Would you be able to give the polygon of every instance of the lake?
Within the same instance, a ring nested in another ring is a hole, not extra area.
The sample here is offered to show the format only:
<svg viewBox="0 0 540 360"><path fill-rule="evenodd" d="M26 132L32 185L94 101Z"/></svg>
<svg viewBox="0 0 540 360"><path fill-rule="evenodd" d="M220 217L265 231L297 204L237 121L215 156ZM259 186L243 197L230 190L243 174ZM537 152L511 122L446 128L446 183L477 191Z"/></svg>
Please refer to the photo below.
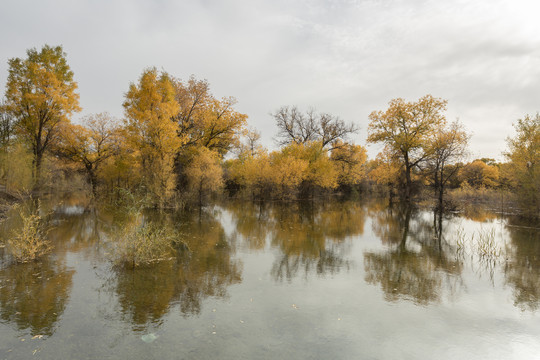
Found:
<svg viewBox="0 0 540 360"><path fill-rule="evenodd" d="M85 201L66 197L60 204L51 205L53 228L49 234L55 250L37 263L13 264L2 247L0 253L0 359L401 359L531 359L540 357L540 225L472 206L462 213L441 215L425 210L388 205L378 200L313 203L260 203L240 202L219 203L194 212L144 212L145 221L177 230L189 249L181 249L171 258L147 267L121 268L111 262L111 232L129 223L129 216L111 207L90 208ZM16 220L8 219L1 226L3 239L16 227Z"/></svg>

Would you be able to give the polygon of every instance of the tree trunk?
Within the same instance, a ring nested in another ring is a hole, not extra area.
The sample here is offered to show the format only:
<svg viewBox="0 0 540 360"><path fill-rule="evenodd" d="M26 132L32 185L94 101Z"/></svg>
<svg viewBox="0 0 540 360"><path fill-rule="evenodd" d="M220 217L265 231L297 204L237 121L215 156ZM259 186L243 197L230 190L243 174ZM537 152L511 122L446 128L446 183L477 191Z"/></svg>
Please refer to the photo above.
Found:
<svg viewBox="0 0 540 360"><path fill-rule="evenodd" d="M411 200L411 190L412 186L411 173L411 168L407 163L406 168L406 180L405 199L408 202L412 201Z"/></svg>
<svg viewBox="0 0 540 360"><path fill-rule="evenodd" d="M35 152L35 158L34 177L33 182L34 180L34 190L38 190L41 186L41 177L42 159L43 153L39 152Z"/></svg>

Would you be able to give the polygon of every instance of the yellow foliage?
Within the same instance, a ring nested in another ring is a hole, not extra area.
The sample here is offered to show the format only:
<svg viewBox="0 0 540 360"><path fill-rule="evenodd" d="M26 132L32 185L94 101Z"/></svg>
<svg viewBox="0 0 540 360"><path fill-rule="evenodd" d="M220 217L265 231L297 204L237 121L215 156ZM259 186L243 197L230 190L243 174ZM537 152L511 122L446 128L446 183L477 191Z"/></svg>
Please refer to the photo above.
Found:
<svg viewBox="0 0 540 360"><path fill-rule="evenodd" d="M379 153L374 161L373 167L369 174L370 179L378 184L385 185L394 185L398 183L400 174L400 166L391 155L386 151L382 151L384 152Z"/></svg>
<svg viewBox="0 0 540 360"><path fill-rule="evenodd" d="M286 195L293 189L298 187L302 181L306 170L309 164L306 160L298 158L286 151L279 152L274 152L270 154L271 170L271 174L270 174L272 183L279 187L278 191L280 192L282 196Z"/></svg>
<svg viewBox="0 0 540 360"><path fill-rule="evenodd" d="M427 95L414 102L406 102L400 98L391 100L387 111L374 111L369 115L368 136L367 141L371 143L383 143L388 151L403 164L405 170L406 186L405 198L410 201L412 188L412 169L427 159L430 152L430 141L437 129L442 127L447 123L443 113L446 109L447 101Z"/></svg>
<svg viewBox="0 0 540 360"><path fill-rule="evenodd" d="M190 189L198 194L199 202L202 205L202 199L205 193L210 192L214 192L222 188L223 184L223 170L219 161L219 155L205 147L197 148L193 155L189 164L185 169L185 173L188 180L188 185Z"/></svg>
<svg viewBox="0 0 540 360"><path fill-rule="evenodd" d="M66 55L63 51L61 46L53 47L46 45L38 52L35 48L27 51L27 59L14 58L9 60L9 74L6 86L6 101L5 108L8 113L17 119L16 130L18 136L30 145L34 154L35 180L39 182L42 158L45 152L57 139L58 128L60 124L68 122L72 113L79 111L79 96L76 92L77 84L73 79L73 74L66 62Z"/></svg>
<svg viewBox="0 0 540 360"><path fill-rule="evenodd" d="M484 162L480 160L476 160L466 165L459 171L458 176L461 181L464 182L466 181L469 185L476 188L484 186L487 187L494 187L498 185L499 171L496 166L488 165Z"/></svg>
<svg viewBox="0 0 540 360"><path fill-rule="evenodd" d="M537 113L534 117L527 115L522 119L519 119L514 125L516 132L516 137L506 139L510 150L506 155L511 162L510 167L517 183L519 196L522 204L529 213L534 216L540 217L540 132L540 114Z"/></svg>
<svg viewBox="0 0 540 360"><path fill-rule="evenodd" d="M83 165L95 195L96 189L98 172L101 165L104 161L118 152L119 135L119 131L113 119L106 113L101 113L87 116L83 120L85 126L69 124L66 124L61 127L61 138L60 142L56 147L58 152L71 161Z"/></svg>
<svg viewBox="0 0 540 360"><path fill-rule="evenodd" d="M179 109L174 118L179 127L179 132L184 139L186 147L203 146L214 151L222 157L234 146L239 145L239 135L245 128L247 116L234 110L236 100L232 97L227 97L220 100L216 99L210 92L209 83L205 80L197 80L192 76L185 84L175 78L174 82L175 94L179 105Z"/></svg>
<svg viewBox="0 0 540 360"><path fill-rule="evenodd" d="M172 120L179 110L179 105L175 98L175 89L170 78L166 73L160 75L155 68L145 70L141 76L138 84L131 84L124 103L126 118L124 132L127 144L132 150L135 157L141 165L143 180L143 184L152 195L154 203L163 206L165 202L171 198L173 190L176 184L173 170L175 157L184 140L178 136L179 128L177 123Z"/></svg>
<svg viewBox="0 0 540 360"><path fill-rule="evenodd" d="M12 236L7 240L8 250L17 262L26 262L34 260L51 251L52 247L51 242L47 239L47 235L50 229L48 222L47 215L42 213L42 209L38 201L38 205L33 209L28 210L19 206L17 210L22 221L22 225L17 231L13 231Z"/></svg>
<svg viewBox="0 0 540 360"><path fill-rule="evenodd" d="M249 153L242 154L239 158L232 161L229 169L231 178L238 184L250 190L255 191L256 188L260 192L264 188L272 185L272 170L269 155L265 152L259 152L256 156Z"/></svg>
<svg viewBox="0 0 540 360"><path fill-rule="evenodd" d="M359 145L336 143L331 154L331 159L333 162L338 173L338 183L341 185L346 185L351 186L360 183L365 177L365 165L367 158L367 152L365 148Z"/></svg>
<svg viewBox="0 0 540 360"><path fill-rule="evenodd" d="M24 192L31 190L33 184L32 175L32 163L33 157L30 151L22 144L16 143L5 151L0 151L0 178L5 186L6 191L11 193Z"/></svg>

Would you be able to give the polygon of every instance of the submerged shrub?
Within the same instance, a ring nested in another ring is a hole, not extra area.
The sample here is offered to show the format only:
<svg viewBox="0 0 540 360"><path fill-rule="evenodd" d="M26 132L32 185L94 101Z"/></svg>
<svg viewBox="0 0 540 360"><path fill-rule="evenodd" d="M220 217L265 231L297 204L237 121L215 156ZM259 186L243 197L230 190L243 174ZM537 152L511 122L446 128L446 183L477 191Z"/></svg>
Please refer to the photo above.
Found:
<svg viewBox="0 0 540 360"><path fill-rule="evenodd" d="M137 221L135 224L127 225L121 230L112 234L112 255L113 261L116 265L128 267L135 267L150 264L154 262L170 259L174 251L175 245L182 243L177 232L171 229L157 226L153 224Z"/></svg>
<svg viewBox="0 0 540 360"><path fill-rule="evenodd" d="M47 239L47 235L51 228L47 219L49 214L42 214L41 204L38 200L37 206L32 209L25 209L17 204L15 209L18 213L22 221L20 228L13 231L12 236L8 238L7 242L8 250L17 262L24 262L33 261L52 250L51 242Z"/></svg>

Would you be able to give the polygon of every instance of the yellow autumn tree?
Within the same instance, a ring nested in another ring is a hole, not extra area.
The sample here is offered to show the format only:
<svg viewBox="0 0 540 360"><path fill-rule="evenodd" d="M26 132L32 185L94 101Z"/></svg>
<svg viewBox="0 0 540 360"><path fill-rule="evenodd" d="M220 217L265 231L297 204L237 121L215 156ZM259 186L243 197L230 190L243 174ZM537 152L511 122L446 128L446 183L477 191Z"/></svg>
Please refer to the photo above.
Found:
<svg viewBox="0 0 540 360"><path fill-rule="evenodd" d="M436 129L432 138L429 144L427 164L428 181L430 181L434 188L438 199L438 205L442 210L443 202L443 197L446 186L452 178L456 176L461 167L461 162L465 156L468 143L470 137L459 122L455 121L449 125Z"/></svg>
<svg viewBox="0 0 540 360"><path fill-rule="evenodd" d="M391 151L386 149L377 155L376 159L372 161L368 175L369 178L377 184L387 187L391 201L394 195L394 189L399 182L401 166L392 155Z"/></svg>
<svg viewBox="0 0 540 360"><path fill-rule="evenodd" d="M474 188L485 187L494 187L498 185L499 171L497 167L493 165L487 165L484 161L480 160L474 160L474 161L466 165L459 170L458 176L461 182L465 182Z"/></svg>
<svg viewBox="0 0 540 360"><path fill-rule="evenodd" d="M270 171L271 180L277 193L276 195L281 198L286 198L291 196L301 183L304 177L304 173L309 165L308 161L299 158L287 151L275 151L270 154L271 172Z"/></svg>
<svg viewBox="0 0 540 360"><path fill-rule="evenodd" d="M540 113L534 116L526 115L523 119L519 119L514 125L516 132L515 137L507 139L509 150L505 155L510 161L510 168L513 173L517 183L518 193L519 198L526 212L533 216L540 217Z"/></svg>
<svg viewBox="0 0 540 360"><path fill-rule="evenodd" d="M228 167L229 177L239 186L251 194L253 198L262 198L269 195L274 184L272 182L272 169L269 156L267 152L262 150L253 154L249 151L241 153L238 158L230 161Z"/></svg>
<svg viewBox="0 0 540 360"><path fill-rule="evenodd" d="M337 183L343 188L351 188L359 184L366 176L365 164L367 160L367 152L365 148L359 145L348 144L348 143L337 142L334 146L334 148L331 153L331 159L338 174Z"/></svg>
<svg viewBox="0 0 540 360"><path fill-rule="evenodd" d="M405 200L410 201L412 194L412 170L426 160L429 155L429 141L433 136L435 130L445 125L446 121L443 113L446 109L447 101L427 95L414 102L407 102L400 98L391 100L387 111L374 111L369 115L368 135L367 142L372 143L381 143L385 145L387 150L391 152L393 157L399 160L404 169L406 182L405 193Z"/></svg>
<svg viewBox="0 0 540 360"><path fill-rule="evenodd" d="M125 98L124 106L126 118L124 130L127 142L141 166L143 184L150 194L155 205L163 206L171 197L175 188L174 159L184 139L178 136L179 130L178 123L172 120L179 110L179 105L175 97L175 87L168 73L159 73L154 67L143 71L138 83L131 83Z"/></svg>
<svg viewBox="0 0 540 360"><path fill-rule="evenodd" d="M223 186L223 170L221 165L219 156L216 152L212 151L205 147L199 147L193 153L188 165L185 170L189 188L197 195L199 206L202 206L205 195L220 190Z"/></svg>
<svg viewBox="0 0 540 360"><path fill-rule="evenodd" d="M59 143L56 147L57 153L71 161L82 164L86 173L91 186L93 195L96 195L98 179L98 172L102 163L113 155L118 152L118 139L119 131L114 119L108 113L100 113L86 116L83 120L83 125L65 124L61 129L61 138Z"/></svg>
<svg viewBox="0 0 540 360"><path fill-rule="evenodd" d="M225 97L220 100L215 98L210 91L210 84L205 80L197 80L193 76L186 82L174 79L175 95L180 108L174 117L179 127L179 135L185 138L184 148L203 146L215 152L222 157L234 146L238 145L239 137L247 122L247 115L238 112L233 108L237 101L232 97Z"/></svg>
<svg viewBox="0 0 540 360"><path fill-rule="evenodd" d="M73 73L67 63L66 56L61 46L53 47L46 45L39 51L35 48L27 50L27 59L13 58L8 61L9 71L5 95L5 112L16 119L15 131L19 137L29 144L33 154L33 176L35 184L39 185L44 154L58 139L58 131L60 124L70 122L70 116L75 112L80 111L79 102L79 96L76 92L77 84L73 79Z"/></svg>

